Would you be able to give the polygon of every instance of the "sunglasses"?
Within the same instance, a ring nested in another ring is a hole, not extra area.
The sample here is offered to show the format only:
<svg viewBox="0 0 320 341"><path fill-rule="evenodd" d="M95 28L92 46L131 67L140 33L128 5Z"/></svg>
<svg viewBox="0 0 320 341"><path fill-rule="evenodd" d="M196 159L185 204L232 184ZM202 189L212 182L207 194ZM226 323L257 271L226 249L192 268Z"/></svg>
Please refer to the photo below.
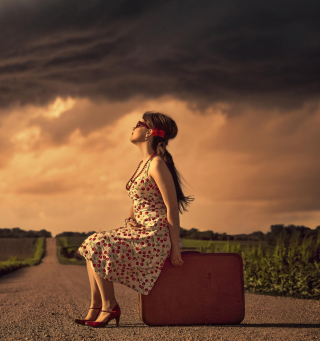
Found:
<svg viewBox="0 0 320 341"><path fill-rule="evenodd" d="M140 121L139 120L137 124L133 129L144 126L145 127L148 129L150 129L146 123Z"/></svg>

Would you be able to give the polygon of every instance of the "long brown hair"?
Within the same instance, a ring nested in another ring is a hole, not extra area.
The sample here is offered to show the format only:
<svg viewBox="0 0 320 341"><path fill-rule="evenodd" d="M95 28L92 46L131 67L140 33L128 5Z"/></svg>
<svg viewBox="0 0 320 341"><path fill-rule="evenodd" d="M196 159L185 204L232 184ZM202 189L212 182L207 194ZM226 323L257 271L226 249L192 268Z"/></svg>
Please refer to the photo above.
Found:
<svg viewBox="0 0 320 341"><path fill-rule="evenodd" d="M177 199L180 213L183 214L182 210L188 211L185 207L185 205L189 206L189 202L195 200L195 199L190 196L185 196L182 190L182 183L181 178L183 178L176 168L171 154L170 154L166 148L168 144L168 140L176 137L178 130L176 123L170 116L158 112L148 111L143 114L143 119L151 129L157 128L163 130L164 130L165 134L163 138L159 136L153 136L153 140L151 146L155 150L157 154L163 158L167 165L173 177L177 195Z"/></svg>

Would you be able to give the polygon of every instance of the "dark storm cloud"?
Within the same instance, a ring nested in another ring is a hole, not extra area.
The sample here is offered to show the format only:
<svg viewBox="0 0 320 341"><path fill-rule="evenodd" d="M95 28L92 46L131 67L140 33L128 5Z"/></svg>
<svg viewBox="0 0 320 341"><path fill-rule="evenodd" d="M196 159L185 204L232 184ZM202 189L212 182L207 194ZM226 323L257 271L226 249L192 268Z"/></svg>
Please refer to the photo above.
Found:
<svg viewBox="0 0 320 341"><path fill-rule="evenodd" d="M0 2L0 27L2 34L0 45L0 106L5 107L14 102L44 104L58 96L82 96L96 99L123 100L138 94L151 99L166 94L191 101L201 106L218 101L250 101L253 105L259 103L266 107L292 107L302 105L305 101L319 99L320 79L320 40L319 5L317 1L307 1L303 3L296 1L192 1L83 1L79 0L57 1L47 0L7 1Z"/></svg>

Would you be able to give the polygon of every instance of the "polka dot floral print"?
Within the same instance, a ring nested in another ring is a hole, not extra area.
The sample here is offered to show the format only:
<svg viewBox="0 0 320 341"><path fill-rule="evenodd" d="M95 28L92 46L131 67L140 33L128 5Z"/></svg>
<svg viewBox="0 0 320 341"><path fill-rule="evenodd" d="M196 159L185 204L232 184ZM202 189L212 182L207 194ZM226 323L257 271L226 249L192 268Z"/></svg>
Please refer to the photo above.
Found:
<svg viewBox="0 0 320 341"><path fill-rule="evenodd" d="M93 268L101 277L113 282L117 282L123 284L144 295L148 295L160 274L162 268L166 259L170 255L171 245L169 233L169 226L167 220L167 210L159 189L155 181L148 177L148 170L151 162L156 155L146 162L146 166L142 172L134 181L131 187L127 192L133 202L134 216L139 226L126 228L122 227L109 231L95 233L89 236L76 251L92 263Z"/></svg>

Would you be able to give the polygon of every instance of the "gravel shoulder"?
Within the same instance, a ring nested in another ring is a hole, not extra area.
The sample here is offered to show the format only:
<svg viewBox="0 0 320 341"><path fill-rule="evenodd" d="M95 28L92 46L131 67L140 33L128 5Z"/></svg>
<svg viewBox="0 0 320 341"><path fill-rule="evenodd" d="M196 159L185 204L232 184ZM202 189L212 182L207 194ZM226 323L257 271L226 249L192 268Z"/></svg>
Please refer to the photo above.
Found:
<svg viewBox="0 0 320 341"><path fill-rule="evenodd" d="M40 265L20 269L10 274L0 277L0 305L1 309L0 340L174 340L302 340L320 340L320 301L268 296L253 294L245 294L246 316L240 325L222 325L149 327L142 322L139 317L139 310L138 293L121 284L114 283L116 296L122 311L119 328L116 328L114 319L107 327L97 329L86 326L78 325L72 321L76 318L84 318L90 306L90 287L86 266L61 265L56 256L56 238L47 238L47 244L46 253Z"/></svg>

